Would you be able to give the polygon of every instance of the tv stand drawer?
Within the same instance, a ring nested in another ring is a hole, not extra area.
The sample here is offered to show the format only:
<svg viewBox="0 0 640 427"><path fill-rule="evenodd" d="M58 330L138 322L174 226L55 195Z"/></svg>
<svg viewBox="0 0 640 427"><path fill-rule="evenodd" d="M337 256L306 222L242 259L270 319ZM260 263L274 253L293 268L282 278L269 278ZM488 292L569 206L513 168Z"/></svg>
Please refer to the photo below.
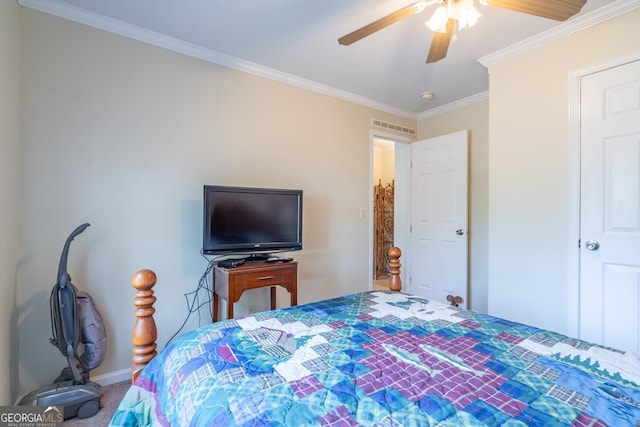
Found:
<svg viewBox="0 0 640 427"><path fill-rule="evenodd" d="M249 273L234 275L232 277L236 287L242 287L246 289L258 288L266 286L272 286L292 283L295 279L295 269L287 268L289 269L277 268L279 269L274 269L255 271Z"/></svg>

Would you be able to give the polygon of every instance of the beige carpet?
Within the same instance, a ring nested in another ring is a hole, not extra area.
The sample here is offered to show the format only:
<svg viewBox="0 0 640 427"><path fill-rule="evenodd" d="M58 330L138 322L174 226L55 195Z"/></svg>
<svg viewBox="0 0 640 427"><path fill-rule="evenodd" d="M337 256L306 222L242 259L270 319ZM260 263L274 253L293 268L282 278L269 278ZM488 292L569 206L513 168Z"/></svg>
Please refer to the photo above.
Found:
<svg viewBox="0 0 640 427"><path fill-rule="evenodd" d="M382 277L378 279L373 281L373 290L377 291L378 290L388 290L389 288L389 280L390 280L389 276L382 276Z"/></svg>
<svg viewBox="0 0 640 427"><path fill-rule="evenodd" d="M130 381L129 380L102 387L103 396L101 400L102 408L92 417L84 419L72 418L64 422L64 427L104 427L108 425L117 407L130 385Z"/></svg>

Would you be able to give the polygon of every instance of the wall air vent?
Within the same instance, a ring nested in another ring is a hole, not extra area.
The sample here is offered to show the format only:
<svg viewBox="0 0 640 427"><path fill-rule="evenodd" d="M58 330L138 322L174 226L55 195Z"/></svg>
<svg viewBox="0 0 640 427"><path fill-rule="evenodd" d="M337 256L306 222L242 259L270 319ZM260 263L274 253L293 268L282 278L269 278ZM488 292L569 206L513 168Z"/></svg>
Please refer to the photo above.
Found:
<svg viewBox="0 0 640 427"><path fill-rule="evenodd" d="M382 121L377 119L371 119L371 125L379 128L386 129L401 133L407 135L415 137L416 135L416 130L405 126L400 125Z"/></svg>

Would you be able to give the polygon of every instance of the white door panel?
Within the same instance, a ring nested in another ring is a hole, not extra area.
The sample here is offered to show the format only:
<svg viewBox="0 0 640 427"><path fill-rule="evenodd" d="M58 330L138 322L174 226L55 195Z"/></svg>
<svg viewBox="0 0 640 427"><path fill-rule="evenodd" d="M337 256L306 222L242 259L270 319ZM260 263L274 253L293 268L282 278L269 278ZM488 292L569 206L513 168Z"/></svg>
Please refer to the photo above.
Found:
<svg viewBox="0 0 640 427"><path fill-rule="evenodd" d="M452 134L416 142L412 144L412 177L411 264L411 271L409 289L412 293L447 303L447 295L459 296L463 298L462 306L467 307L468 249L467 227L468 149L468 130Z"/></svg>
<svg viewBox="0 0 640 427"><path fill-rule="evenodd" d="M581 83L581 201L580 298L579 333L582 338L616 348L640 353L640 61L628 64L583 77Z"/></svg>

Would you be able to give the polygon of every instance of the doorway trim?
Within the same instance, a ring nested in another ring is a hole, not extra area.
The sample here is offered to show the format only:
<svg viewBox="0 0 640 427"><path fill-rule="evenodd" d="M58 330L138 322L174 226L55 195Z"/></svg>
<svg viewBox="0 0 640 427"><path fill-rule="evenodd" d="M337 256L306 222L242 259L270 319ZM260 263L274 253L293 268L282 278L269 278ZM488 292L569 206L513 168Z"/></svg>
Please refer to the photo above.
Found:
<svg viewBox="0 0 640 427"><path fill-rule="evenodd" d="M581 135L580 131L581 121L580 97L581 93L581 79L586 76L635 61L640 60L640 50L630 54L608 60L590 67L574 71L569 74L569 86L568 103L569 121L568 125L569 133L568 138L569 166L568 187L569 201L569 218L568 223L569 229L568 252L568 286L567 327L568 335L579 337L580 293L580 250L579 246L580 234L580 205L581 201L580 182L580 161Z"/></svg>
<svg viewBox="0 0 640 427"><path fill-rule="evenodd" d="M368 236L368 267L369 287L371 287L374 279L373 272L373 252L374 224L373 217L374 201L372 188L373 188L374 152L374 139L376 138L391 141L397 146L397 144L409 145L410 143L415 141L415 139L381 131L377 129L370 129L370 139L369 143L370 147L369 170L369 188L368 227L369 231ZM403 257L406 261L407 248L401 248L402 252L401 261L405 268L401 268L401 277L404 281L404 274L408 266L404 261ZM410 201L408 198L405 200L396 200L393 206L409 206ZM408 172L410 168L410 161L405 166ZM394 175L397 175L397 170L394 170Z"/></svg>

